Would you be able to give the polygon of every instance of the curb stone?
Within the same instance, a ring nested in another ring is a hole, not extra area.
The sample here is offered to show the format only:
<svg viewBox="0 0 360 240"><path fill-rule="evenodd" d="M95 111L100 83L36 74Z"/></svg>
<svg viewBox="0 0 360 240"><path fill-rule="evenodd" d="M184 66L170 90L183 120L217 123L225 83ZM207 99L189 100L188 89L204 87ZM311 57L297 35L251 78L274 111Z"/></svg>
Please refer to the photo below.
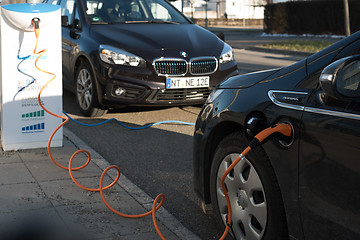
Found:
<svg viewBox="0 0 360 240"><path fill-rule="evenodd" d="M200 240L200 238L185 227L170 213L162 206L157 212L156 216L159 221L166 227L176 235L179 239L190 240ZM118 182L116 183L119 185L133 198L143 207L148 211L152 210L152 206L154 199L152 198L136 185L129 180L124 174L121 174ZM82 149L86 149L90 153L92 157L91 159L101 170L105 170L111 164L107 161L98 153L79 138L75 134L65 127L64 126L63 131L64 136L70 140L77 148ZM116 177L116 173L112 172L108 172L108 175L114 180Z"/></svg>

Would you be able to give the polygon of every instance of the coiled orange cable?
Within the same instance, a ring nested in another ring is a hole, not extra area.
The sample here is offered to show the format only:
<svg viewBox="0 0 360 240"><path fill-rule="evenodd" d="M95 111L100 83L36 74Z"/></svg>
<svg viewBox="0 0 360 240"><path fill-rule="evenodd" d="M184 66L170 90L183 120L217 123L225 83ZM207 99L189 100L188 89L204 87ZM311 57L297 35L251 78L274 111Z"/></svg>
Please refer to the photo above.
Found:
<svg viewBox="0 0 360 240"><path fill-rule="evenodd" d="M135 215L125 214L118 211L111 207L105 198L103 191L111 187L116 184L119 179L120 175L120 169L116 166L112 165L105 169L101 175L99 184L99 188L89 188L82 185L73 177L72 171L79 170L87 166L91 160L91 156L89 152L85 150L79 150L74 153L70 158L68 167L64 166L60 164L54 159L50 150L50 146L53 138L57 131L65 125L69 120L69 118L55 114L44 107L41 101L41 94L46 87L56 78L55 74L39 68L37 64L39 59L46 53L46 50L37 51L38 46L39 32L39 27L36 27L41 20L37 19L39 22L35 23L33 18L32 23L34 26L36 41L34 50L34 54L39 55L35 61L35 65L36 69L52 76L52 78L43 86L39 92L38 96L38 100L40 107L49 114L55 117L60 118L64 120L54 131L51 135L48 141L47 147L48 153L52 161L59 167L69 171L70 176L76 185L85 190L89 191L100 192L102 199L107 207L114 213L120 216L128 218L139 218L151 215L156 231L162 240L166 240L165 239L158 226L156 218L156 212L163 204L165 200L165 195L161 193L155 199L152 208L152 210L142 214ZM111 169L117 169L117 178L109 185L103 188L103 181L105 174ZM85 153L87 156L87 160L85 164L79 167L72 168L72 163L75 157L78 153Z"/></svg>
<svg viewBox="0 0 360 240"><path fill-rule="evenodd" d="M34 22L33 22L36 39L36 42L34 50L34 54L39 54L35 61L35 67L40 71L53 76L39 91L38 98L39 105L48 113L53 116L64 120L64 122L59 125L50 136L47 147L50 158L57 166L69 171L70 176L76 185L85 190L89 191L100 192L101 197L106 206L114 213L125 218L139 218L152 215L153 224L160 238L163 240L165 239L158 226L156 218L156 212L163 204L165 200L165 195L161 193L155 199L152 206L152 210L143 214L133 215L121 213L110 206L105 197L103 191L113 186L119 180L120 174L120 170L117 166L113 165L106 168L101 175L99 183L99 188L89 188L82 185L74 178L72 171L79 170L87 166L91 160L91 156L89 152L85 150L78 150L72 155L69 161L68 167L59 164L53 157L50 150L51 141L58 130L62 127L69 121L68 117L61 116L54 113L45 108L41 102L41 93L57 76L53 73L49 72L42 69L37 66L37 62L46 51L47 50L36 51L38 46L39 30ZM279 132L286 136L291 136L292 132L292 129L289 124L277 124L264 130L255 136L256 144L251 147L247 147L235 160L227 169L221 178L221 186L226 199L228 210L228 220L224 232L220 238L220 240L224 240L229 232L232 222L232 213L230 200L225 185L225 179L230 172L245 156L251 149L259 144L274 132ZM112 169L116 169L117 173L117 178L109 185L103 188L103 179L107 172ZM72 162L77 154L84 153L88 156L87 161L84 165L76 168L72 168Z"/></svg>

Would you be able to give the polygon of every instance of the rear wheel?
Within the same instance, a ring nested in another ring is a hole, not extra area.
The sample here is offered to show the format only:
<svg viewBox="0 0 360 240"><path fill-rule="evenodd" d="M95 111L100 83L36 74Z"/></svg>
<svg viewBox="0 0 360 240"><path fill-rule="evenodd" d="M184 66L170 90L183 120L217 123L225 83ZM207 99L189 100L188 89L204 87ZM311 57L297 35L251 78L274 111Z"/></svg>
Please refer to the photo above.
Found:
<svg viewBox="0 0 360 240"><path fill-rule="evenodd" d="M98 117L103 115L108 111L100 108L97 99L97 95L94 75L92 70L88 62L83 61L80 65L77 71L76 78L76 96L77 102L80 108L81 113L85 116L90 117Z"/></svg>
<svg viewBox="0 0 360 240"><path fill-rule="evenodd" d="M225 184L229 195L232 211L232 227L230 232L233 237L238 240L261 240L259 239L271 240L288 239L286 220L280 192L274 172L264 151L258 148L253 150L247 155L245 159L240 161L228 175L225 180ZM217 147L213 160L211 171L210 185L211 191L211 198L214 211L221 225L225 228L227 222L228 210L224 193L221 187L220 180L223 174L231 164L248 145L245 136L240 132L235 132L224 138Z"/></svg>

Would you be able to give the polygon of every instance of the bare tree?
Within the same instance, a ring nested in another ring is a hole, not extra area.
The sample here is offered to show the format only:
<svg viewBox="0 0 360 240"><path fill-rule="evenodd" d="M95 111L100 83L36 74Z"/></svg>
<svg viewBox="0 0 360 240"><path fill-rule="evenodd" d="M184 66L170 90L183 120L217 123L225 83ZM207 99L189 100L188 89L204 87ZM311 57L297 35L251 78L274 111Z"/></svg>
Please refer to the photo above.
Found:
<svg viewBox="0 0 360 240"><path fill-rule="evenodd" d="M350 36L351 32L350 31L350 25L349 8L349 4L348 0L344 0L344 9L345 25L345 32L346 36Z"/></svg>

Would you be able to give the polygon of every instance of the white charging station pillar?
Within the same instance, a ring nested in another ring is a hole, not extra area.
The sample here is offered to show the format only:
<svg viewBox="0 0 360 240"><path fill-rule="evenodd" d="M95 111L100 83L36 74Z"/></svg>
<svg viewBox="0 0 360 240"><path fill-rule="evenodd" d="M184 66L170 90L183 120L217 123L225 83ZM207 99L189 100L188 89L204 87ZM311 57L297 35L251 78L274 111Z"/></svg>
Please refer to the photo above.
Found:
<svg viewBox="0 0 360 240"><path fill-rule="evenodd" d="M0 65L1 129L1 142L3 151L45 147L52 132L62 123L62 119L52 116L42 109L38 102L38 94L41 89L53 76L38 70L35 66L35 62L39 54L34 53L36 38L32 19L36 18L40 19L39 28L39 37L36 51L46 50L45 54L38 60L37 65L40 69L56 74L56 78L44 89L41 95L42 103L46 109L58 115L62 115L62 76L61 43L61 16L60 7L56 5L22 3L1 6L0 25ZM54 136L51 147L63 146L63 133L61 128Z"/></svg>

